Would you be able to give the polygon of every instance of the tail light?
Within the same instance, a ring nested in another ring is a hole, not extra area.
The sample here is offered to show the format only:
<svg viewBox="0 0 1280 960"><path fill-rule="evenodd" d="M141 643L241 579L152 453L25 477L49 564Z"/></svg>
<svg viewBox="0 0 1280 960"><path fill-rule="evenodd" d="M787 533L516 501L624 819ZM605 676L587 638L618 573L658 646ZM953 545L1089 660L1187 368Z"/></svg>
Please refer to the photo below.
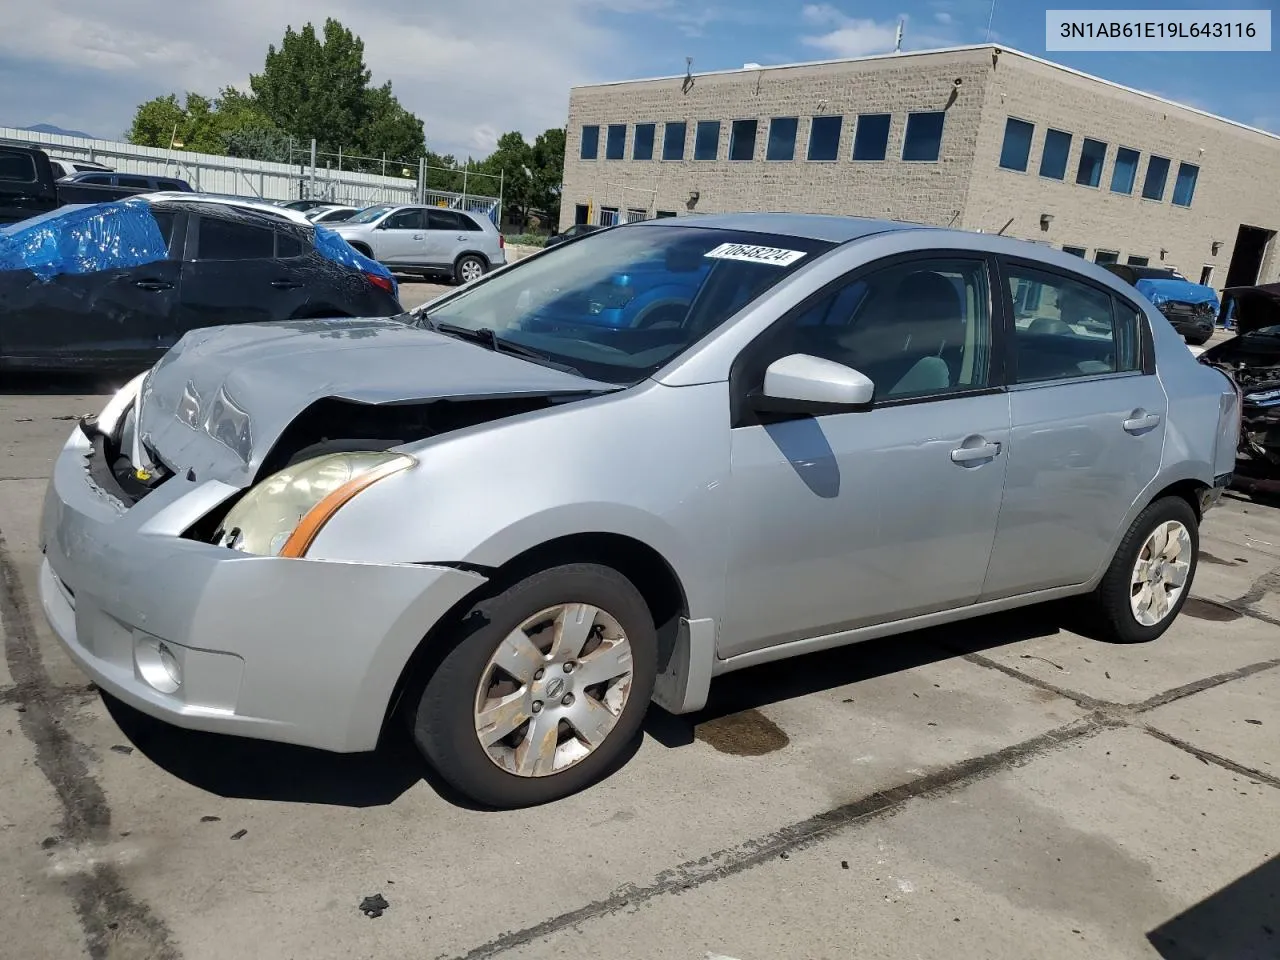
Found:
<svg viewBox="0 0 1280 960"><path fill-rule="evenodd" d="M505 249L505 237L501 232L499 235L499 245L500 249Z"/></svg>
<svg viewBox="0 0 1280 960"><path fill-rule="evenodd" d="M365 275L370 282L376 286L393 295L396 295L396 285L393 278L384 276L366 271Z"/></svg>

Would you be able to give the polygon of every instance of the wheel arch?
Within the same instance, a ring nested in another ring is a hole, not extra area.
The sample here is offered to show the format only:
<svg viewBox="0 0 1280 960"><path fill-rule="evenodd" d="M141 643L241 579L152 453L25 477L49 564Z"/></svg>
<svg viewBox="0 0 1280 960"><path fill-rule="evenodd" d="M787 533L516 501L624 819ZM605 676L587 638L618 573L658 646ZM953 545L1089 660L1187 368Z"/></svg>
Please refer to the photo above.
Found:
<svg viewBox="0 0 1280 960"><path fill-rule="evenodd" d="M483 261L487 267L492 267L492 262L488 255L482 251L473 249L466 249L459 253L455 258L453 264L455 270L460 262L465 258L469 256L477 257Z"/></svg>

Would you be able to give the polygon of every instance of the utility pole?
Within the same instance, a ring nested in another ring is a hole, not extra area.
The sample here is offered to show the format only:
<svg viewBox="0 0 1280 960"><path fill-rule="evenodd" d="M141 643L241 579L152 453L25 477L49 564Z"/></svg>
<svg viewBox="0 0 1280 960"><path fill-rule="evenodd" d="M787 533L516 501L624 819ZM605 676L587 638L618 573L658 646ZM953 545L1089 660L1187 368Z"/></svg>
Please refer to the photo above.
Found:
<svg viewBox="0 0 1280 960"><path fill-rule="evenodd" d="M315 194L315 181L317 157L317 142L315 138L312 138L310 148L310 169L309 198L313 198Z"/></svg>

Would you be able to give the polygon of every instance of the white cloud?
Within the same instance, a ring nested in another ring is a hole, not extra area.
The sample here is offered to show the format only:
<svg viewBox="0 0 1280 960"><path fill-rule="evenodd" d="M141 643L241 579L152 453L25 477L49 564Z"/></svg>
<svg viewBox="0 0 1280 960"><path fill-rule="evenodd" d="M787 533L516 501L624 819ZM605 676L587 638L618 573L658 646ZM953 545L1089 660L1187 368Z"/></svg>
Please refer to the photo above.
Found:
<svg viewBox="0 0 1280 960"><path fill-rule="evenodd" d="M932 31L913 28L911 16L903 14L887 20L878 20L848 16L830 4L809 4L802 9L802 20L814 27L829 27L825 32L806 35L801 38L804 43L836 57L854 57L890 52L895 49L898 25L901 21L904 26L903 49L925 49L947 46L955 43L956 39L949 20L941 20L942 14L936 14L943 27Z"/></svg>
<svg viewBox="0 0 1280 960"><path fill-rule="evenodd" d="M953 23L953 18L952 14L944 10L938 10L934 15L936 21L945 25L949 25Z"/></svg>
<svg viewBox="0 0 1280 960"><path fill-rule="evenodd" d="M40 76L41 96L8 82L0 87L0 122L37 122L56 114L65 123L109 137L126 127L140 98L189 90L211 95L226 84L247 85L248 75L261 69L268 43L279 44L287 25L298 29L309 21L319 29L327 16L333 16L364 39L366 59L376 84L390 79L401 102L424 119L429 146L444 152L485 154L502 131L520 129L529 137L565 122L570 86L625 75L628 49L625 39L599 25L599 15L611 13L675 15L675 0L490 0L481 6L438 0L223 0L213 3L173 4L160 0L125 0L106 6L95 0L47 0L6 9L0 40L0 73ZM691 25L710 22L708 15L683 14Z"/></svg>

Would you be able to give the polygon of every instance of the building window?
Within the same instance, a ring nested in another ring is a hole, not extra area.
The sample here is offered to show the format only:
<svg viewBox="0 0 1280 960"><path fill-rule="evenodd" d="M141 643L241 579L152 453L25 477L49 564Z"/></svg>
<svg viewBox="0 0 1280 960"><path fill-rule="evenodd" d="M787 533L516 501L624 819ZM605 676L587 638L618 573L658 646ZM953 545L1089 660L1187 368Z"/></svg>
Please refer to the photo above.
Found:
<svg viewBox="0 0 1280 960"><path fill-rule="evenodd" d="M1102 169L1105 161L1107 147L1106 143L1088 138L1084 138L1076 178L1077 184L1096 188L1100 186Z"/></svg>
<svg viewBox="0 0 1280 960"><path fill-rule="evenodd" d="M1086 258L1086 249L1083 247L1064 245L1063 248L1063 252L1075 256L1082 258Z"/></svg>
<svg viewBox="0 0 1280 960"><path fill-rule="evenodd" d="M1182 161L1179 166L1173 193L1172 204L1187 207L1191 205L1198 177L1199 167Z"/></svg>
<svg viewBox="0 0 1280 960"><path fill-rule="evenodd" d="M729 152L729 160L734 161L750 161L754 159L758 125L758 121L754 119L747 120L736 120L732 122Z"/></svg>
<svg viewBox="0 0 1280 960"><path fill-rule="evenodd" d="M669 122L665 124L662 159L666 161L679 161L684 159L687 136L687 124L683 122Z"/></svg>
<svg viewBox="0 0 1280 960"><path fill-rule="evenodd" d="M590 219L590 208L588 204L575 204L575 215L574 224L588 224Z"/></svg>
<svg viewBox="0 0 1280 960"><path fill-rule="evenodd" d="M596 160L598 155L600 129L598 125L587 125L582 128L582 137L580 155L580 159L587 160Z"/></svg>
<svg viewBox="0 0 1280 960"><path fill-rule="evenodd" d="M720 121L698 121L696 128L694 154L693 159L697 161L709 161L716 160L718 156L718 146L720 131Z"/></svg>
<svg viewBox="0 0 1280 960"><path fill-rule="evenodd" d="M857 119L852 158L856 161L883 161L887 155L887 144L891 118L891 114L861 114Z"/></svg>
<svg viewBox="0 0 1280 960"><path fill-rule="evenodd" d="M939 159L945 114L940 111L912 113L908 115L904 138L902 158L905 161L931 162Z"/></svg>
<svg viewBox="0 0 1280 960"><path fill-rule="evenodd" d="M1168 159L1155 156L1150 156L1142 190L1142 198L1162 202L1165 191L1170 164Z"/></svg>
<svg viewBox="0 0 1280 960"><path fill-rule="evenodd" d="M1027 171L1034 125L1029 122L1010 117L1007 118L1002 148L999 161L999 166L1006 169L1023 172Z"/></svg>
<svg viewBox="0 0 1280 960"><path fill-rule="evenodd" d="M807 157L808 161L833 161L838 159L839 143L842 127L842 116L820 116L812 118Z"/></svg>
<svg viewBox="0 0 1280 960"><path fill-rule="evenodd" d="M1110 188L1111 192L1128 195L1132 194L1136 180L1136 172L1140 157L1139 151L1128 148L1120 147L1117 151Z"/></svg>
<svg viewBox="0 0 1280 960"><path fill-rule="evenodd" d="M794 117L787 118L773 118L770 123L766 153L766 161L790 161L794 160L795 143L798 127L798 119Z"/></svg>
<svg viewBox="0 0 1280 960"><path fill-rule="evenodd" d="M1145 266L1149 265L1149 258L1145 256L1133 255L1129 255L1126 259L1127 264L1135 266Z"/></svg>
<svg viewBox="0 0 1280 960"><path fill-rule="evenodd" d="M613 226L619 223L619 209L611 207L601 207L600 212L600 226Z"/></svg>
<svg viewBox="0 0 1280 960"><path fill-rule="evenodd" d="M636 125L633 143L633 160L652 160L656 127L655 123L642 123Z"/></svg>
<svg viewBox="0 0 1280 960"><path fill-rule="evenodd" d="M658 210L655 217L659 219L664 218L673 218L677 216L677 213L673 211L668 211Z"/></svg>
<svg viewBox="0 0 1280 960"><path fill-rule="evenodd" d="M1211 265L1204 265L1201 272L1199 284L1205 286L1211 286L1214 267Z"/></svg>
<svg viewBox="0 0 1280 960"><path fill-rule="evenodd" d="M1098 264L1103 264L1118 263L1119 252L1099 249L1095 251L1094 262Z"/></svg>
<svg viewBox="0 0 1280 960"><path fill-rule="evenodd" d="M1072 135L1064 131L1049 129L1046 135L1039 172L1040 177L1060 180L1064 180L1071 145Z"/></svg>
<svg viewBox="0 0 1280 960"><path fill-rule="evenodd" d="M606 160L622 160L625 156L625 141L627 128L625 124L612 124L607 127L606 154Z"/></svg>

